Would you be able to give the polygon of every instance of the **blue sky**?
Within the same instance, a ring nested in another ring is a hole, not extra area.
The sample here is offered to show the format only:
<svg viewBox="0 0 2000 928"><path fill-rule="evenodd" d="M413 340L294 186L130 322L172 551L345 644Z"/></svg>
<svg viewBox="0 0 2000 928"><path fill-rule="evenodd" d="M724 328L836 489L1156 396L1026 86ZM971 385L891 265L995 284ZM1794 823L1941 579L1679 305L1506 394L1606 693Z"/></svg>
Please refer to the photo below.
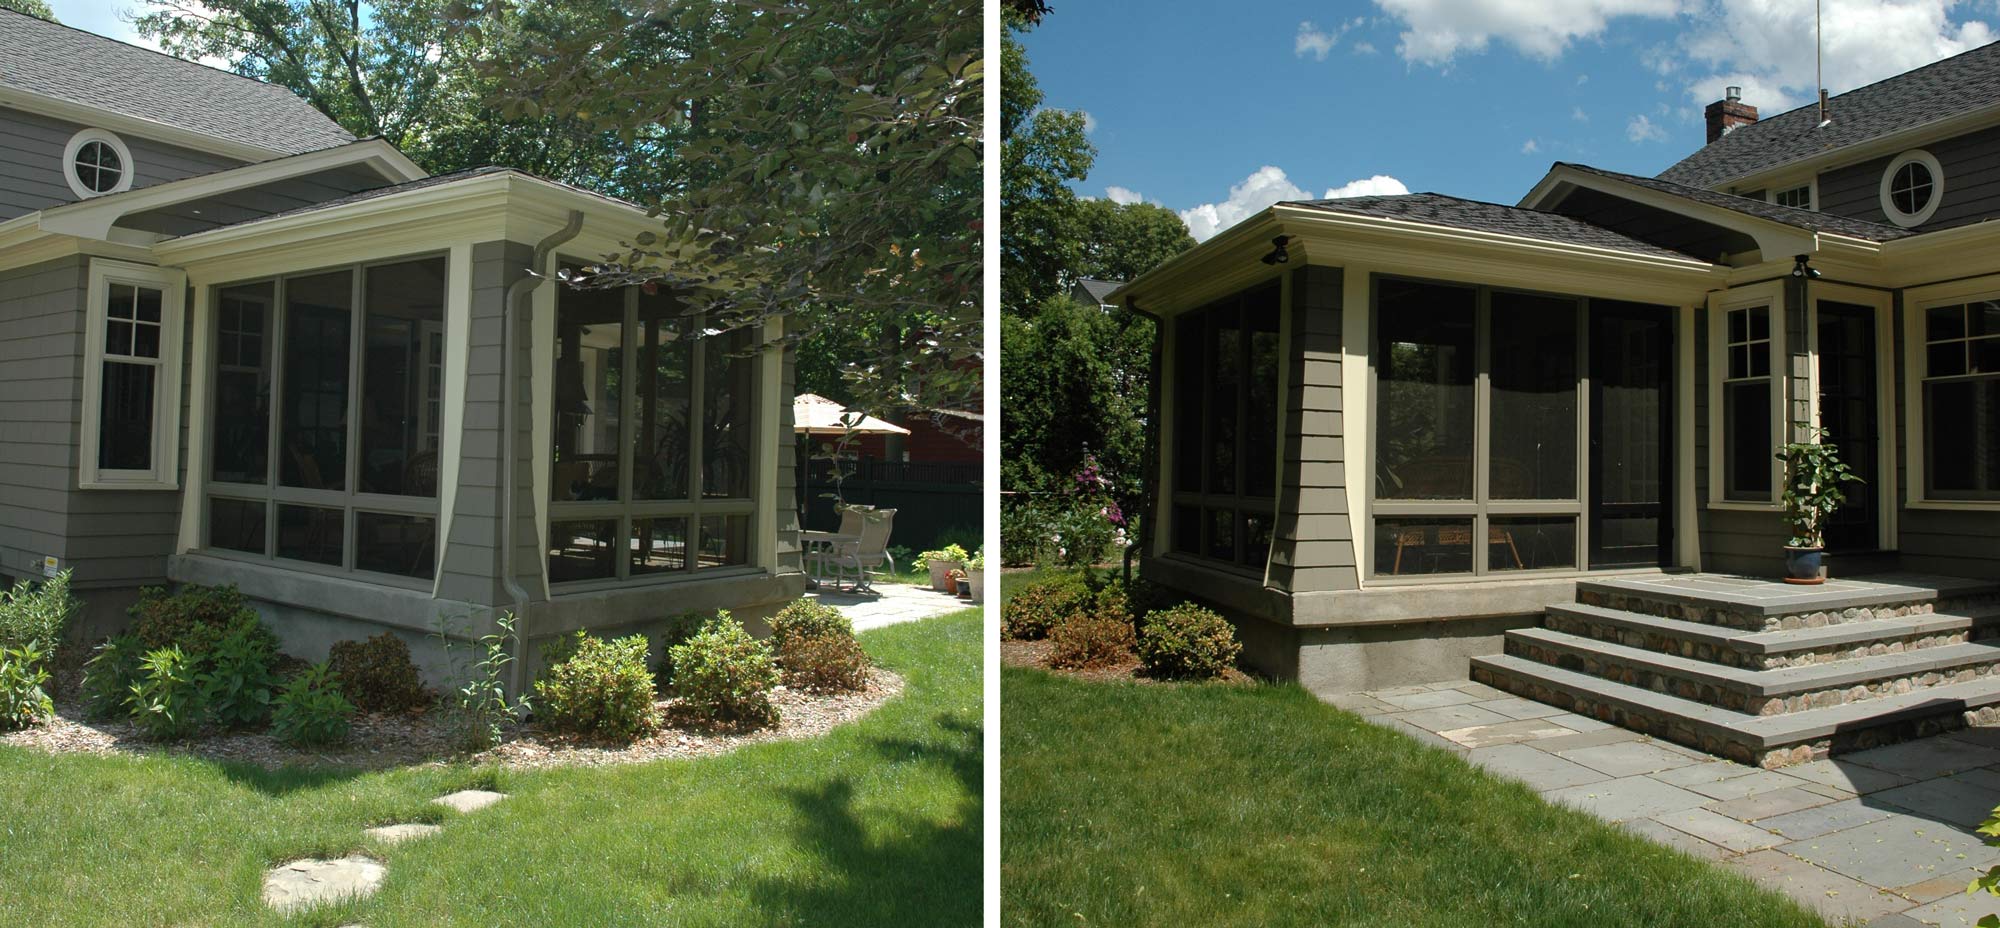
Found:
<svg viewBox="0 0 2000 928"><path fill-rule="evenodd" d="M1439 0L1376 0L1215 4L1178 0L1059 0L1051 17L1021 38L1050 107L1084 111L1098 157L1090 176L1076 187L1082 195L1154 201L1180 212L1201 239L1280 199L1374 192L1432 191L1504 203L1517 202L1557 159L1635 173L1655 174L1703 144L1702 108L1730 84L1744 86L1744 100L1771 116L1814 98L1813 0ZM2000 38L2000 0L1826 0L1823 23L1826 84L1835 94Z"/></svg>

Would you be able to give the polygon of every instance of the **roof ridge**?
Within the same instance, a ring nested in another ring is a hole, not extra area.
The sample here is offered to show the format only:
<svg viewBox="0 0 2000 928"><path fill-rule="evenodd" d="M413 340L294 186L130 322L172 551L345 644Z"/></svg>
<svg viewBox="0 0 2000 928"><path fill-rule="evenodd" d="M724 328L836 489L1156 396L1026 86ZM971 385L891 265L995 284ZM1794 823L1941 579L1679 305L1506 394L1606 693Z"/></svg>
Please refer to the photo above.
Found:
<svg viewBox="0 0 2000 928"><path fill-rule="evenodd" d="M79 27L27 13L8 7L0 7L0 14L14 14L51 25L102 41L156 55L178 63L197 67L243 80L259 86L277 90L306 102L290 89L264 80L169 53L164 51L96 33Z"/></svg>
<svg viewBox="0 0 2000 928"><path fill-rule="evenodd" d="M1903 72L1899 72L1827 97L1830 105L1834 101L1858 92L1900 80L1949 63L1959 59L2000 45L2000 38L1992 42L1970 48L1955 54L1935 60ZM1738 131L1753 126L1766 124L1786 116L1818 106L1816 97L1794 108L1777 113L1769 117L1762 117L1756 122L1739 127Z"/></svg>

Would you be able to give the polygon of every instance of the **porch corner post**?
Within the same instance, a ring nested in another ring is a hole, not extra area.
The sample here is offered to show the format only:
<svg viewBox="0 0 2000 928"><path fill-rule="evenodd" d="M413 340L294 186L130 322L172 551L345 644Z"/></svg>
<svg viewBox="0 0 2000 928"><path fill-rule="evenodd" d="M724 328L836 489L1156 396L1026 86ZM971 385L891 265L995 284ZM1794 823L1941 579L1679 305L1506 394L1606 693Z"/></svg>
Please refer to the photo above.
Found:
<svg viewBox="0 0 2000 928"><path fill-rule="evenodd" d="M1785 312L1787 367L1784 378L1789 442L1810 442L1815 425L1812 371L1814 348L1809 342L1810 327L1808 323L1808 279L1799 275L1785 278Z"/></svg>

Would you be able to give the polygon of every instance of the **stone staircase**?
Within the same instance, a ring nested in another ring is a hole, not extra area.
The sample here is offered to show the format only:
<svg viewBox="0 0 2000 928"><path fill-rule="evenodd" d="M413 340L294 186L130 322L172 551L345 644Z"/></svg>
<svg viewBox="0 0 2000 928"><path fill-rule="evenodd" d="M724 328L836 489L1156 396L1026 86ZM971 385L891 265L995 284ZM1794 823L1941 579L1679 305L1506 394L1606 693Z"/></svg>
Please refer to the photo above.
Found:
<svg viewBox="0 0 2000 928"><path fill-rule="evenodd" d="M1576 603L1548 608L1542 626L1508 632L1504 654L1472 659L1472 678L1479 683L1748 764L1777 767L1968 725L2000 722L2000 583L1914 575L1884 575L1807 587L1746 578L1700 574L1587 580L1577 583Z"/></svg>

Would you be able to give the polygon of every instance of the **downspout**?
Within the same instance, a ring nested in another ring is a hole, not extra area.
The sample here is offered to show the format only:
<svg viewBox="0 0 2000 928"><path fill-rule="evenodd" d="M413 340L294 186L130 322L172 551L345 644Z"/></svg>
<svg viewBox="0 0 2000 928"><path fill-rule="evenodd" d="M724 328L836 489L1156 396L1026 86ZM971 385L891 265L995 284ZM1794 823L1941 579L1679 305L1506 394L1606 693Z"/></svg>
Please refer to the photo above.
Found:
<svg viewBox="0 0 2000 928"><path fill-rule="evenodd" d="M535 245L530 272L509 284L503 305L502 422L500 483L504 497L499 506L502 523L501 566L503 587L513 602L516 645L512 674L512 688L516 698L526 694L526 653L530 594L517 578L516 505L518 499L517 450L517 376L514 370L518 351L516 334L522 318L531 318L532 306L526 299L542 282L549 255L557 247L580 233L583 217L580 210L570 210L566 225Z"/></svg>

